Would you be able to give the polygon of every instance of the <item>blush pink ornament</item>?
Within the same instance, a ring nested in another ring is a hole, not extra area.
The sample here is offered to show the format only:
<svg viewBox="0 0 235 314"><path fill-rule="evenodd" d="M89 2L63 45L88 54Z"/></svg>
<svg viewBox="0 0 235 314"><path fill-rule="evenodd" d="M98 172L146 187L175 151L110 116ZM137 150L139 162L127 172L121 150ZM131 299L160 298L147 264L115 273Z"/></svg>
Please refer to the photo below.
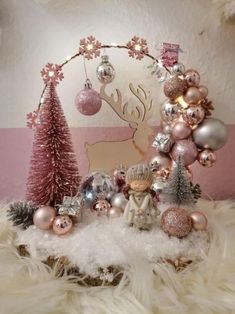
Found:
<svg viewBox="0 0 235 314"><path fill-rule="evenodd" d="M177 238L182 238L188 235L190 232L192 228L192 222L190 217L188 213L185 209L181 208L173 208L175 207L167 209L162 215L161 220L161 227L165 233L166 233L170 236L179 237Z"/></svg>
<svg viewBox="0 0 235 314"><path fill-rule="evenodd" d="M174 126L172 130L172 134L173 136L176 140L185 139L189 137L191 133L191 129L189 125L184 122L180 122L179 120Z"/></svg>
<svg viewBox="0 0 235 314"><path fill-rule="evenodd" d="M205 86L202 85L198 87L199 90L202 96L202 98L206 98L208 94L208 88Z"/></svg>
<svg viewBox="0 0 235 314"><path fill-rule="evenodd" d="M98 92L97 92L93 89L89 79L87 79L84 89L78 93L75 99L75 104L79 112L84 115L93 115L97 113L100 109L102 104L102 100Z"/></svg>
<svg viewBox="0 0 235 314"><path fill-rule="evenodd" d="M196 104L194 105L198 104L199 101L203 98L201 93L197 87L192 87L188 88L184 96L184 100L189 104Z"/></svg>
<svg viewBox="0 0 235 314"><path fill-rule="evenodd" d="M72 221L69 216L65 215L61 215L63 216L58 216L54 219L53 226L53 230L55 234L59 235L63 235L69 232L72 228Z"/></svg>
<svg viewBox="0 0 235 314"><path fill-rule="evenodd" d="M197 159L198 153L196 145L191 141L189 140L179 140L181 141L177 141L173 147L171 153L171 155L175 162L176 161L177 161L179 156L182 156L182 163L185 167L186 166L193 164L196 159Z"/></svg>
<svg viewBox="0 0 235 314"><path fill-rule="evenodd" d="M207 228L208 221L206 216L201 212L197 211L195 211L190 214L190 217L192 221L192 225L195 230L200 231L206 230Z"/></svg>
<svg viewBox="0 0 235 314"><path fill-rule="evenodd" d="M37 209L35 213L34 212L33 221L34 225L40 229L45 230L49 230L52 225L56 215L56 212L54 208L50 206L43 206L38 209Z"/></svg>

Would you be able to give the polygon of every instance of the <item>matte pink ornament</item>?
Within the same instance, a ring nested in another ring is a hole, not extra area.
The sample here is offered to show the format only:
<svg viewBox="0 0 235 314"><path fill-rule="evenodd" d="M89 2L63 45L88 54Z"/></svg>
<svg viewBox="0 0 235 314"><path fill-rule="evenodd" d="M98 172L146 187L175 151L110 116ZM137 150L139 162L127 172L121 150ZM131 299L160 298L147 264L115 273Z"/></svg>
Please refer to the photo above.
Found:
<svg viewBox="0 0 235 314"><path fill-rule="evenodd" d="M203 98L201 93L197 87L192 87L188 88L184 96L184 100L189 104L198 104L199 101Z"/></svg>
<svg viewBox="0 0 235 314"><path fill-rule="evenodd" d="M198 211L195 211L190 214L190 217L192 221L193 228L198 231L202 231L207 229L207 226L208 222L207 218L203 213Z"/></svg>
<svg viewBox="0 0 235 314"><path fill-rule="evenodd" d="M53 231L58 235L63 235L69 232L72 228L72 221L69 216L65 215L61 216L57 216L54 221L53 224Z"/></svg>
<svg viewBox="0 0 235 314"><path fill-rule="evenodd" d="M206 98L208 94L208 88L205 86L202 85L198 87L199 90L202 96L202 98Z"/></svg>
<svg viewBox="0 0 235 314"><path fill-rule="evenodd" d="M38 227L39 229L46 230L50 229L50 228L52 225L56 215L56 212L54 208L50 206L43 206L36 210L36 211L34 214L33 219L34 225Z"/></svg>
<svg viewBox="0 0 235 314"><path fill-rule="evenodd" d="M185 139L189 137L191 133L191 129L189 125L184 122L177 122L174 126L172 130L172 134L174 138L178 140L183 139Z"/></svg>
<svg viewBox="0 0 235 314"><path fill-rule="evenodd" d="M181 141L177 141L173 147L171 152L172 158L176 161L178 160L178 156L181 156L183 165L186 166L193 164L196 159L197 159L198 153L196 145L192 141L188 140L179 140Z"/></svg>
<svg viewBox="0 0 235 314"><path fill-rule="evenodd" d="M102 104L102 100L98 92L95 91L92 87L91 83L88 80L87 82L84 89L78 93L75 99L75 104L79 112L83 114L84 115L93 115L97 113L100 109Z"/></svg>
<svg viewBox="0 0 235 314"><path fill-rule="evenodd" d="M116 218L120 217L123 213L123 209L121 208L115 207L111 207L110 211L109 209L109 215L108 213L109 218Z"/></svg>

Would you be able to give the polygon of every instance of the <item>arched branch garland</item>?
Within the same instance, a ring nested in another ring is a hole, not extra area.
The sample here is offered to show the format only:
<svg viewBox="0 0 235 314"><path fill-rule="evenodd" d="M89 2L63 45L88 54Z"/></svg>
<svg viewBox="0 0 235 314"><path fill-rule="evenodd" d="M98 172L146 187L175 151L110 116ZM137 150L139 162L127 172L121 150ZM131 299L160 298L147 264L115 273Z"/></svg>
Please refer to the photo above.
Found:
<svg viewBox="0 0 235 314"><path fill-rule="evenodd" d="M100 49L109 49L113 48L120 49L124 49L128 50L129 57L135 58L140 61L144 56L149 58L158 64L160 64L159 60L149 53L146 40L135 36L125 45L111 44L102 44L96 40L93 36L88 36L88 37L80 40L79 52L78 52L59 65L55 65L53 69L53 63L48 63L45 68L40 72L43 77L46 75L48 79L44 81L45 85L41 94L39 103L38 108L39 109L43 101L43 98L46 88L48 82L51 81L52 77L57 77L59 73L61 74L62 68L74 59L83 56L87 59L90 60L99 56L100 56ZM171 73L169 69L164 65L162 65L166 72ZM57 80L63 80L63 76Z"/></svg>

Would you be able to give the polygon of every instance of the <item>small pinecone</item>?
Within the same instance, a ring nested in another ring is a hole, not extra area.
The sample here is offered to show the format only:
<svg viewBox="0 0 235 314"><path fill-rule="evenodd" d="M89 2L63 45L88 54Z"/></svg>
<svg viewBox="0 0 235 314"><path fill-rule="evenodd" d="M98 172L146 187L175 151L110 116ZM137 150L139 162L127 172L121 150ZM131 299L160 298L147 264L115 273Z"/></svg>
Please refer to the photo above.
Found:
<svg viewBox="0 0 235 314"><path fill-rule="evenodd" d="M11 204L8 210L7 209L7 214L8 220L12 221L14 226L20 225L23 229L27 229L30 225L33 225L33 216L35 212L38 208L39 207L35 205L31 202L16 202L12 204Z"/></svg>
<svg viewBox="0 0 235 314"><path fill-rule="evenodd" d="M191 190L193 194L194 198L194 200L195 204L200 197L201 197L202 191L199 184L192 185L194 184L191 182L190 181Z"/></svg>

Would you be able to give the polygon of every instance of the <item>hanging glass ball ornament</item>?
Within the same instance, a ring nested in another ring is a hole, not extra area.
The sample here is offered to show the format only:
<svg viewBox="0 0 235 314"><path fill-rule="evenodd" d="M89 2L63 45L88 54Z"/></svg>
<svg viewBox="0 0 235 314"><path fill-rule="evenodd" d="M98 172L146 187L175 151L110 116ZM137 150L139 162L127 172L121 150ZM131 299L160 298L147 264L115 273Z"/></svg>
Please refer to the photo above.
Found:
<svg viewBox="0 0 235 314"><path fill-rule="evenodd" d="M75 99L75 104L79 112L83 114L84 115L93 115L97 113L100 109L102 104L102 100L99 93L92 89L92 85L89 79L87 79L85 85L84 89L80 91L77 95Z"/></svg>
<svg viewBox="0 0 235 314"><path fill-rule="evenodd" d="M115 76L115 71L112 65L109 61L109 57L107 55L103 55L101 58L102 61L101 62L98 66L96 71L97 75L98 78L101 83L111 83L113 80Z"/></svg>

